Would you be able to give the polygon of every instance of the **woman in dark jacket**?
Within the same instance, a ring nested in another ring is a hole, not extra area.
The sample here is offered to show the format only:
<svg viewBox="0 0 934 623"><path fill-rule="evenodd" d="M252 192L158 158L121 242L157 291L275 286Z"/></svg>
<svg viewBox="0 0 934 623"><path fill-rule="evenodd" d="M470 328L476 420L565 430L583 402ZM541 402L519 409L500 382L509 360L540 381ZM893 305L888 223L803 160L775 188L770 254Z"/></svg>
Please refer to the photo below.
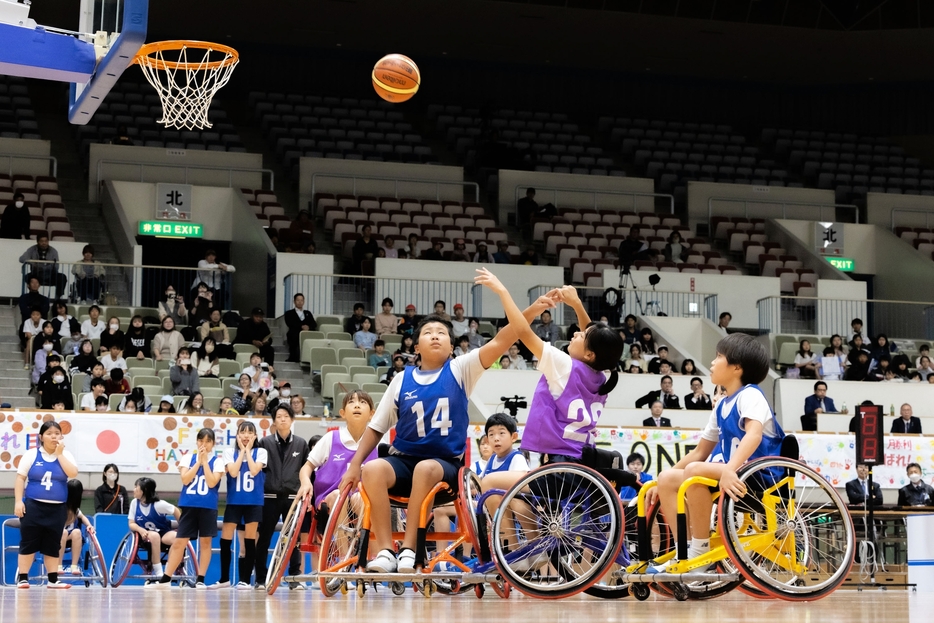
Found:
<svg viewBox="0 0 934 623"><path fill-rule="evenodd" d="M126 488L119 484L119 468L111 462L104 467L102 478L103 484L96 489L94 494L95 506L95 513L127 514L132 494L127 492Z"/></svg>

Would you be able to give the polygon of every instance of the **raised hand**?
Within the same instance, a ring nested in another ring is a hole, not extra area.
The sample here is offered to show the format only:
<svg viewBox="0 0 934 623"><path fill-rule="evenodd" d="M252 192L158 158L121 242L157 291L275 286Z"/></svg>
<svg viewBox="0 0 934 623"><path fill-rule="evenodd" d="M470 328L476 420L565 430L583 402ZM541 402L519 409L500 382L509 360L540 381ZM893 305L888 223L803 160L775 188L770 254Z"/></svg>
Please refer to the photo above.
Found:
<svg viewBox="0 0 934 623"><path fill-rule="evenodd" d="M478 274L475 278L475 284L486 286L498 294L504 293L507 291L505 287L499 279L494 274L484 267L476 270Z"/></svg>

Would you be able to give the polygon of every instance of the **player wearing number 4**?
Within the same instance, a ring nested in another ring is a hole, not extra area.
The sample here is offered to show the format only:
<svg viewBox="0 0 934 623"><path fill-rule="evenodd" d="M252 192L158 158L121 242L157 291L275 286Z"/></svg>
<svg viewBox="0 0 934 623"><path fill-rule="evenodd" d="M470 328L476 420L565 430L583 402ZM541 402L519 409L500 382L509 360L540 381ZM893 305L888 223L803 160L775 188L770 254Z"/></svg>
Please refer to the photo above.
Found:
<svg viewBox="0 0 934 623"><path fill-rule="evenodd" d="M209 568L212 552L212 539L217 533L218 490L224 470L224 459L214 454L215 435L212 429L202 428L197 435L197 451L193 453L188 464L180 463L179 469L183 486L179 501L181 511L176 538L171 547L163 576L159 581L148 584L144 588L169 588L174 574L183 557L185 549L192 538L199 538L199 563L195 589L205 589L204 572Z"/></svg>
<svg viewBox="0 0 934 623"><path fill-rule="evenodd" d="M250 580L255 565L257 529L263 513L265 474L263 470L268 460L267 450L256 447L257 434L254 424L248 420L239 424L236 440L238 448L226 448L223 457L227 474L227 504L224 515L220 545L220 559L221 565L220 580L210 588L224 588L230 585L230 573L232 540L237 527L242 518L245 527L244 540L244 556L239 559L237 590L251 589Z"/></svg>
<svg viewBox="0 0 934 623"><path fill-rule="evenodd" d="M39 430L40 447L28 450L24 454L19 464L14 489L15 515L21 519L20 527L21 537L19 548L17 588L29 589L28 572L38 551L43 554L45 566L48 570L48 589L69 589L70 585L58 580L59 559L62 533L67 519L66 503L68 495L67 480L77 476L78 472L74 457L65 449L61 426L53 419L42 424Z"/></svg>
<svg viewBox="0 0 934 623"><path fill-rule="evenodd" d="M363 482L371 504L372 536L377 557L368 563L366 571L410 573L414 571L418 521L409 521L398 559L394 553L391 529L389 494L408 495L408 518L418 517L422 503L433 486L442 481L456 489L458 472L466 450L468 421L468 398L480 376L515 342L515 333L510 326L502 328L494 338L477 350L453 359L452 323L437 315L429 315L420 322L415 332L415 351L420 357L420 366L405 367L404 373L395 376L360 442L356 453L338 488L360 481L362 464L390 428L395 424L396 436L388 457L370 461L362 471ZM525 325L543 311L555 305L550 298L541 297L526 310Z"/></svg>

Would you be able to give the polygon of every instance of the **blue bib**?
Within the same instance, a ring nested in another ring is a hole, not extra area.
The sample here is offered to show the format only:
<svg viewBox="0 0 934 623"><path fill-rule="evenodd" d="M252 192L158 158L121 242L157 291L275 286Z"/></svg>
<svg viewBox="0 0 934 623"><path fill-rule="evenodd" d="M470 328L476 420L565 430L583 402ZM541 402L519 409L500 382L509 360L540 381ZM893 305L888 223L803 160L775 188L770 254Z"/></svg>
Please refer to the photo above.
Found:
<svg viewBox="0 0 934 623"><path fill-rule="evenodd" d="M494 468L493 466L495 455L490 458L483 472L482 477L492 473L509 471L508 469L514 457L521 454L520 450L513 450L499 466Z"/></svg>
<svg viewBox="0 0 934 623"><path fill-rule="evenodd" d="M220 479L214 487L209 487L206 480L203 467L199 467L196 478L183 487L179 500L178 505L182 507L218 509L218 495L220 484ZM209 465L213 472L215 462L219 458L215 456L210 459ZM196 455L192 457L192 464L197 460Z"/></svg>
<svg viewBox="0 0 934 623"><path fill-rule="evenodd" d="M745 431L740 426L740 416L738 408L739 392L756 390L764 395L759 385L751 384L740 389L729 413L725 417L723 411L724 399L717 405L717 417L719 429L720 450L725 464L729 462L733 451L737 448L745 435ZM749 458L749 461L764 457L780 455L781 447L785 434L772 412L771 415L775 432L773 437L764 433L759 445ZM776 472L773 477L781 477Z"/></svg>
<svg viewBox="0 0 934 623"><path fill-rule="evenodd" d="M265 473L264 469L254 476L250 474L248 461L244 459L237 477L233 477L227 471L227 503L233 505L260 506L264 504L264 493ZM252 455L254 462L257 460L258 448L253 448ZM238 459L240 451L238 448L234 453L234 461Z"/></svg>
<svg viewBox="0 0 934 623"><path fill-rule="evenodd" d="M414 379L415 367L406 367L397 403L399 417L396 426L396 435L393 445L399 452L412 456L430 458L453 458L461 456L466 451L467 431L469 421L467 409L468 401L466 394L450 370L451 359L444 364L434 382L426 385L419 384Z"/></svg>
<svg viewBox="0 0 934 623"><path fill-rule="evenodd" d="M171 520L164 515L158 513L155 508L155 504L148 505L148 511L144 512L142 508L143 505L137 499L136 513L133 519L135 523L149 531L157 532L163 534L171 529Z"/></svg>
<svg viewBox="0 0 934 623"><path fill-rule="evenodd" d="M36 459L28 472L24 498L41 501L63 503L67 501L67 476L64 472L58 459L44 460L41 451L37 450Z"/></svg>

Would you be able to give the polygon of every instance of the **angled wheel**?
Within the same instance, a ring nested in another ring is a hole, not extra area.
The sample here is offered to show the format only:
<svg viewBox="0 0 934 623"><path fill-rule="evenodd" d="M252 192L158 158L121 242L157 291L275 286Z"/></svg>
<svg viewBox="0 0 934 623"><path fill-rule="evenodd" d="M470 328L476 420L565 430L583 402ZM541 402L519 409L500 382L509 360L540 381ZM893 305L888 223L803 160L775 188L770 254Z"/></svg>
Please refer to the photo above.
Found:
<svg viewBox="0 0 934 623"><path fill-rule="evenodd" d="M281 583L292 553L296 546L300 533L302 522L310 504L310 499L307 497L302 499L296 498L293 502L283 522L279 537L273 552L265 581L266 590L269 595L273 595Z"/></svg>
<svg viewBox="0 0 934 623"><path fill-rule="evenodd" d="M855 533L845 503L833 487L817 472L800 462L777 457L760 459L747 464L738 471L739 478L747 486L747 495L737 501L728 498L720 506L720 528L725 547L732 562L754 588L781 599L793 601L816 599L830 594L844 582L853 563L855 551Z"/></svg>
<svg viewBox="0 0 934 623"><path fill-rule="evenodd" d="M198 555L190 540L186 547L182 562L176 570L175 577L179 584L184 583L191 587L194 587L198 574Z"/></svg>
<svg viewBox="0 0 934 623"><path fill-rule="evenodd" d="M87 542L88 560L88 567L102 587L106 588L108 584L108 575L103 554L95 534L88 534Z"/></svg>
<svg viewBox="0 0 934 623"><path fill-rule="evenodd" d="M474 555L481 564L490 562L492 555L490 549L490 537L493 522L492 518L485 508L478 506L477 501L481 495L481 487L479 477L466 467L461 470L462 484L459 492L460 502L467 511L470 517L470 521L467 529ZM490 584L494 592L501 598L508 598L511 592L508 582L502 581L496 581Z"/></svg>
<svg viewBox="0 0 934 623"><path fill-rule="evenodd" d="M118 546L110 567L110 581L112 586L117 587L121 585L127 577L136 559L139 536L136 532L129 532L122 540Z"/></svg>
<svg viewBox="0 0 934 623"><path fill-rule="evenodd" d="M529 472L506 493L494 519L493 532L493 552L497 566L504 578L515 588L528 595L541 598L559 598L579 593L599 580L619 554L623 537L622 514L618 496L609 482L593 470L572 463L556 463Z"/></svg>
<svg viewBox="0 0 934 623"><path fill-rule="evenodd" d="M323 535L318 566L319 572L346 572L348 575L356 570L358 559L360 532L360 522L363 509L356 507L363 503L357 501L356 488L347 487L342 490L338 499L330 513ZM347 581L339 578L319 578L319 584L324 595L330 597L340 591Z"/></svg>

